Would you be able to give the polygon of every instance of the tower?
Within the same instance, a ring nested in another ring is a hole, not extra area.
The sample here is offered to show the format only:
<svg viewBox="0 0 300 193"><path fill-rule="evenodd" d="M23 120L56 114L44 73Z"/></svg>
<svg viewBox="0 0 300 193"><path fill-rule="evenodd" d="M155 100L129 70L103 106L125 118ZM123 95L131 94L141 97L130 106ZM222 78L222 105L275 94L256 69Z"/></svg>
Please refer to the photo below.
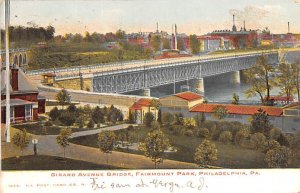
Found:
<svg viewBox="0 0 300 193"><path fill-rule="evenodd" d="M244 26L243 30L246 31L247 31L245 27L245 19L244 22Z"/></svg>
<svg viewBox="0 0 300 193"><path fill-rule="evenodd" d="M158 21L156 24L156 29L157 27L156 32L157 33L159 33L158 26Z"/></svg>
<svg viewBox="0 0 300 193"><path fill-rule="evenodd" d="M176 51L177 49L177 25L175 23L175 43L174 41L175 46L174 47Z"/></svg>
<svg viewBox="0 0 300 193"><path fill-rule="evenodd" d="M290 33L290 22L288 22L288 33Z"/></svg>
<svg viewBox="0 0 300 193"><path fill-rule="evenodd" d="M237 30L237 28L235 24L235 15L233 13L233 24L232 31L236 32Z"/></svg>

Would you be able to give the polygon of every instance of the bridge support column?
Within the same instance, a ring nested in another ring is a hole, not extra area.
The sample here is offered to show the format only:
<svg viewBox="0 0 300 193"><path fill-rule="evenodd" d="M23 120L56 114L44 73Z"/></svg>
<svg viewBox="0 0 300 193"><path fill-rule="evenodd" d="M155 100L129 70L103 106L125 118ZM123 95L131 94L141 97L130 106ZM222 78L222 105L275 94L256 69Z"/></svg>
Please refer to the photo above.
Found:
<svg viewBox="0 0 300 193"><path fill-rule="evenodd" d="M236 71L232 72L232 83L234 83L239 84L241 81L241 72L239 71Z"/></svg>
<svg viewBox="0 0 300 193"><path fill-rule="evenodd" d="M150 98L151 95L150 88L148 89L143 89L143 96L149 96Z"/></svg>
<svg viewBox="0 0 300 193"><path fill-rule="evenodd" d="M205 92L204 87L204 79L202 78L198 79L196 79L194 83L194 86L193 87L195 88L196 92L203 94L204 94L204 90Z"/></svg>

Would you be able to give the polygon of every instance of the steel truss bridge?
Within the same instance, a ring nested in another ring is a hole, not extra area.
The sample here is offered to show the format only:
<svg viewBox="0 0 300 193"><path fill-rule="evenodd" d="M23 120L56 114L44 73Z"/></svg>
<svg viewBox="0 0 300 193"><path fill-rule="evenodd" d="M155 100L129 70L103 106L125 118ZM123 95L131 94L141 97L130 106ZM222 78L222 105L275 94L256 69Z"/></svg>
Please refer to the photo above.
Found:
<svg viewBox="0 0 300 193"><path fill-rule="evenodd" d="M200 79L210 76L222 74L224 73L238 71L251 68L256 62L261 53L253 53L255 54L250 54L207 59L196 59L184 61L166 63L159 65L134 67L136 68L118 69L105 72L93 73L92 80L92 87L94 92L107 93L122 93L155 87L163 85L170 84L187 80ZM278 62L278 51L268 52L264 53L268 58L269 63L276 65Z"/></svg>

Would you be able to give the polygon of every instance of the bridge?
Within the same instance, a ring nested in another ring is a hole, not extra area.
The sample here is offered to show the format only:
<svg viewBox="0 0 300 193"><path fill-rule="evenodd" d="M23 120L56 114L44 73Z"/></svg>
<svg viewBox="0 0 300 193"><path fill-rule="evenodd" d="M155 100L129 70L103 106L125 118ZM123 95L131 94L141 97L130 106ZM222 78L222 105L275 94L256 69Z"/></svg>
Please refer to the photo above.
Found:
<svg viewBox="0 0 300 193"><path fill-rule="evenodd" d="M210 76L233 72L233 81L238 83L240 80L240 71L251 68L256 62L257 58L261 56L260 52L255 54L249 54L237 56L229 56L217 58L197 59L175 62L164 63L159 65L146 66L142 66L135 68L120 69L112 71L96 73L93 74L92 87L94 92L113 93L124 93L143 89L146 96L150 96L150 88L168 84L174 84L174 90L176 82L187 81L191 81L194 88L199 92L204 92L204 78ZM270 63L274 65L278 63L278 52L269 52L265 53Z"/></svg>
<svg viewBox="0 0 300 193"><path fill-rule="evenodd" d="M29 49L23 48L19 48L17 49L11 49L9 50L10 56L10 64L12 64L21 68L25 71L28 65L28 53ZM0 54L2 59L2 64L5 64L5 50L0 50Z"/></svg>

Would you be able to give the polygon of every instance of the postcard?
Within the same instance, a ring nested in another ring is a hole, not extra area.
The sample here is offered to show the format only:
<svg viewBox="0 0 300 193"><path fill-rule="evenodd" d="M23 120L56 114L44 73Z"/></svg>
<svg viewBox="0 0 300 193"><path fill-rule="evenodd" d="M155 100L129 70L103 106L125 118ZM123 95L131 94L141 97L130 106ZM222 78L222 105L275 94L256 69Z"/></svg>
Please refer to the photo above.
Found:
<svg viewBox="0 0 300 193"><path fill-rule="evenodd" d="M300 0L255 0L251 1L223 0L72 0L0 0L0 38L1 144L0 193L67 192L154 192L177 193L181 192L226 193L254 192L271 193L300 193Z"/></svg>

